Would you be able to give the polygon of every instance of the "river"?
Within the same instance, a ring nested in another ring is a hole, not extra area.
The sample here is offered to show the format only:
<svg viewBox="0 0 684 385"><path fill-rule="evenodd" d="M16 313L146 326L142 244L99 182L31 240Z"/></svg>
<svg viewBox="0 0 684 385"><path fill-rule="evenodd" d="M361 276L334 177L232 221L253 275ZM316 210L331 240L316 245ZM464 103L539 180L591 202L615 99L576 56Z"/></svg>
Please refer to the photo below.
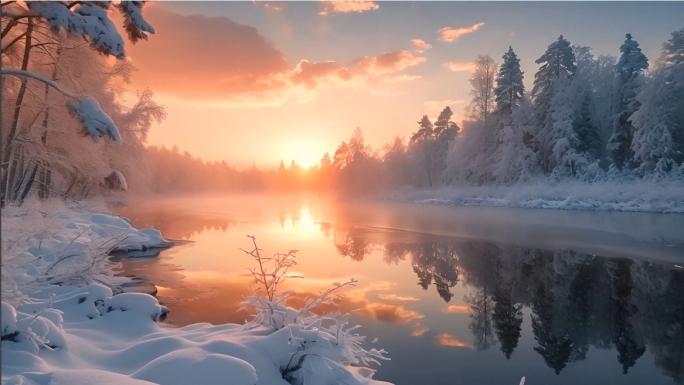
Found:
<svg viewBox="0 0 684 385"><path fill-rule="evenodd" d="M351 313L351 323L361 325L360 334L368 336L366 347L386 348L392 361L383 362L374 378L399 384L516 384L523 375L529 384L670 384L684 381L684 268L684 215L639 213L539 210L431 205L384 202L338 202L330 198L310 196L253 196L176 198L137 202L117 209L115 213L128 217L135 227L157 227L167 239L187 240L150 258L125 258L123 273L143 276L158 286L157 298L171 309L164 323L172 328L198 322L243 323L250 315L237 307L254 282L248 270L256 262L238 248L250 249L252 234L266 254L296 250L298 264L288 273L306 278L288 280L281 289L296 291L299 298L353 278L360 283L345 291L339 310Z"/></svg>

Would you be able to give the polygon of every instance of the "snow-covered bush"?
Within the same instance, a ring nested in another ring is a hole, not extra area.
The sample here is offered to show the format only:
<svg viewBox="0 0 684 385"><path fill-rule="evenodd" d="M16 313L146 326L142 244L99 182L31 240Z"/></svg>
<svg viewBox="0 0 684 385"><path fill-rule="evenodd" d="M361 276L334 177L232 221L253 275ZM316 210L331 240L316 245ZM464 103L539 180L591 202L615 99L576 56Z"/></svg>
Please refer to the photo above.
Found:
<svg viewBox="0 0 684 385"><path fill-rule="evenodd" d="M62 312L52 308L52 299L36 314L29 314L16 310L11 304L2 301L2 340L16 342L19 346L15 349L36 353L43 348L52 350L59 348L66 350L68 345L66 338L62 329Z"/></svg>
<svg viewBox="0 0 684 385"><path fill-rule="evenodd" d="M94 214L59 208L54 209L36 200L30 204L20 208L16 207L4 209L2 215L2 294L3 300L15 305L25 303L27 295L39 291L47 285L67 285L80 286L98 284L117 290L119 285L128 282L128 278L114 277L112 270L117 264L110 259L110 253L114 251L142 251L154 248L171 246L171 242L164 239L157 229L133 229L127 219L107 214Z"/></svg>
<svg viewBox="0 0 684 385"><path fill-rule="evenodd" d="M289 308L286 303L292 292L281 292L277 290L279 284L290 278L303 278L299 276L287 276L288 267L296 265L295 256L298 250L292 250L285 254L276 253L272 258L262 257L254 236L248 235L253 243L252 251L242 250L257 261L258 267L250 270L259 286L253 289L253 295L246 297L241 308L253 308L256 312L253 319L246 323L246 328L266 327L277 333L285 331L289 333L288 344L295 348L294 352L287 350L289 357L280 357L282 377L294 385L314 384L345 384L350 374L345 368L351 365L358 366L368 366L371 362L380 364L378 360L388 360L384 350L366 350L361 345L366 337L351 333L361 326L348 327L348 314L332 313L320 315L313 312L316 308L324 304L339 305L340 291L347 286L355 286L357 281L353 279L343 283L337 283L317 296L305 298L305 306L298 309ZM366 374L372 375L373 371L369 370Z"/></svg>

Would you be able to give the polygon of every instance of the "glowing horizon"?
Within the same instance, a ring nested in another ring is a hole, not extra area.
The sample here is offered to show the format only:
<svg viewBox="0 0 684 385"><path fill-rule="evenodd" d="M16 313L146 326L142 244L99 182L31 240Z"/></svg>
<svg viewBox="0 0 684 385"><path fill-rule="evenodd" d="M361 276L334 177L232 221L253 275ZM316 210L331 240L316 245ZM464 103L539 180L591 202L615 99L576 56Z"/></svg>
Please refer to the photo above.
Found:
<svg viewBox="0 0 684 385"><path fill-rule="evenodd" d="M471 66L478 54L488 54L498 62L510 45L520 57L528 93L537 68L534 62L561 33L573 44L590 46L594 55L618 55L626 32L633 34L652 63L658 56L661 44L682 25L672 7L684 8L684 4L634 3L576 3L372 2L364 4L311 2L164 2L148 4L145 13L158 32L147 40L125 46L131 61L138 69L128 87L131 94L149 87L156 94L156 100L167 107L168 117L162 124L152 126L147 145L175 146L207 161L225 161L241 170L255 165L261 169L276 169L282 160L288 168L292 160L305 169L317 165L326 152L332 156L340 142L347 141L356 127L362 128L367 142L376 151L396 136L410 138L423 114L434 120L446 105L454 111L453 120L459 124L469 101ZM581 29L573 20L584 20ZM510 21L509 14L522 15ZM551 25L544 20L555 19Z"/></svg>

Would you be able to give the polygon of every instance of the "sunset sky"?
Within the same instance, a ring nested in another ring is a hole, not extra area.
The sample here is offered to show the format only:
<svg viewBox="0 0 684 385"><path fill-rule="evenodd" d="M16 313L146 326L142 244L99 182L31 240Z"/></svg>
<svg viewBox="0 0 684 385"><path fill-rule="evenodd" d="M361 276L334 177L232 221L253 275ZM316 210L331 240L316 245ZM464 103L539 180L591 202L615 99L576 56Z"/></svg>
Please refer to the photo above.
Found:
<svg viewBox="0 0 684 385"><path fill-rule="evenodd" d="M683 26L684 2L653 3L615 2L606 3L378 2L310 2L162 2L147 4L144 14L158 32L147 41L127 45L128 55L137 68L131 90L150 88L156 93L158 101L167 107L168 119L152 130L148 144L174 146L208 160L224 160L239 168L255 165L261 168L275 168L282 158L288 165L292 159L306 167L317 163L325 152L331 152L359 126L375 150L397 135L407 137L416 129L416 122L425 114L434 119L447 104L455 111L455 121L460 121L469 97L470 64L478 54L489 54L498 62L510 44L521 60L526 86L530 91L538 57L561 33L573 44L591 46L594 54L618 55L626 33L633 34L652 64L657 57L662 43Z"/></svg>

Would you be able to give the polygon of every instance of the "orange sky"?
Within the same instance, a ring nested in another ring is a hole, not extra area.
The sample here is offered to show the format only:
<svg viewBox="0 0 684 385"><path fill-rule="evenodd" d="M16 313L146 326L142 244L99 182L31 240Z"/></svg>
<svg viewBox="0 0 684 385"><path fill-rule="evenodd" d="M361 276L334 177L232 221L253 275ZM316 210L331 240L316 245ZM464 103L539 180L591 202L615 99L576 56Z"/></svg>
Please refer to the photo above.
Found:
<svg viewBox="0 0 684 385"><path fill-rule="evenodd" d="M396 135L408 137L417 129L417 122L425 113L433 119L448 104L455 113L453 120L460 122L469 97L472 63L479 54L490 54L497 62L511 44L520 58L528 91L537 68L535 61L561 32L574 44L593 46L595 54L616 54L627 30L637 37L649 59L654 60L662 44L681 23L673 8L684 8L681 4L591 3L498 3L452 2L163 2L146 4L144 15L157 31L146 41L126 45L127 56L139 70L133 75L132 91L149 87L167 108L168 120L152 129L148 144L174 146L208 160L223 160L242 169L255 163L259 168L274 168L283 159L287 165L292 159L306 167L317 163L325 152L333 153L341 141L347 140L358 126L374 149L380 149ZM650 18L659 23L643 22ZM574 21L584 20L581 26Z"/></svg>

